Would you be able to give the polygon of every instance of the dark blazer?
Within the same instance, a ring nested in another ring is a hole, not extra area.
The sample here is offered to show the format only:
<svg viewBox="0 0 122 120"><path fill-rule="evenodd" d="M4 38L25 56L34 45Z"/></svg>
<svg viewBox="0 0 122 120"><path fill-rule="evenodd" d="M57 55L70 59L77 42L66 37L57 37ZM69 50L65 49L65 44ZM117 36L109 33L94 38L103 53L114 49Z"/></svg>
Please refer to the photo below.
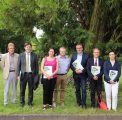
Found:
<svg viewBox="0 0 122 120"><path fill-rule="evenodd" d="M90 80L91 79L93 78L93 74L91 72L91 66L94 66L94 58L89 58L88 62L87 63L87 72ZM103 72L103 68L104 62L101 58L98 59L99 63L100 68L101 66L100 72L97 76L98 78L99 79L97 80L102 79Z"/></svg>
<svg viewBox="0 0 122 120"><path fill-rule="evenodd" d="M20 74L20 70L21 72L21 73L25 73L26 71L26 56L25 52L24 52L20 54L18 61L18 77ZM38 62L37 55L35 53L31 52L31 58L30 56L31 62L31 69L33 74L36 75L38 74L38 68L39 70L38 66Z"/></svg>
<svg viewBox="0 0 122 120"><path fill-rule="evenodd" d="M121 76L121 64L117 61L116 60L114 66L112 66L109 60L107 61L105 61L104 66L104 80L109 83L110 79L109 74L109 70L117 70L118 72L118 74L114 81L117 82L115 81L119 81L119 77Z"/></svg>
<svg viewBox="0 0 122 120"><path fill-rule="evenodd" d="M86 78L87 76L87 74L86 67L89 56L88 54L83 52L81 64L84 68L83 73L79 74L76 73L75 70L75 69L72 64L77 58L77 53L74 53L72 56L70 64L70 68L71 68L73 72L73 76L75 77L75 75L80 75L81 75L81 76Z"/></svg>

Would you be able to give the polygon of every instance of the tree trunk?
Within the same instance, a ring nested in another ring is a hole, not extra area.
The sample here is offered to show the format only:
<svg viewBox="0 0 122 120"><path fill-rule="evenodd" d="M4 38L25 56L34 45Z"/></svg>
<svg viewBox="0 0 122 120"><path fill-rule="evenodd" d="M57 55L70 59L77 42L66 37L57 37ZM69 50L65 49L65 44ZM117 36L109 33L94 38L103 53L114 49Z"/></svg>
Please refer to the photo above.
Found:
<svg viewBox="0 0 122 120"><path fill-rule="evenodd" d="M89 31L94 33L94 37L93 40L89 41L90 42L86 44L86 50L88 51L93 47L99 42L102 42L105 34L105 27L106 21L106 17L107 9L106 11L105 1L103 0L95 0L94 7L90 22Z"/></svg>

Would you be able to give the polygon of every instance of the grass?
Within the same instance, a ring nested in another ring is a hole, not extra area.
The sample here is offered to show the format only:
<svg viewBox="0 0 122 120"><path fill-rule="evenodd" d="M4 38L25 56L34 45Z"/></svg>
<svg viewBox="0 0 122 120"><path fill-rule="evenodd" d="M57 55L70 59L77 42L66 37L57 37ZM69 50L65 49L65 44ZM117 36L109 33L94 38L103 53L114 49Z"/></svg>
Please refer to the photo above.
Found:
<svg viewBox="0 0 122 120"><path fill-rule="evenodd" d="M12 104L11 101L11 93L9 97L9 102L8 106L4 106L3 104L4 88L4 81L2 76L2 72L0 69L0 114L64 114L81 115L104 115L102 114L107 115L112 114L116 115L117 114L121 114L122 112L122 93L121 95L122 89L122 77L120 81L121 81L119 90L119 94L118 99L119 97L118 106L118 110L117 112L111 111L105 111L97 109L94 109L90 108L90 100L89 91L87 94L87 104L88 108L86 109L82 109L76 105L75 93L75 89L74 89L73 85L69 84L66 90L65 101L65 106L63 107L58 106L58 107L52 110L48 110L44 111L42 109L42 97L43 99L42 85L40 85L38 89L34 92L34 106L31 108L26 105L24 108L20 107L19 100L19 81L18 81L17 98L17 102L16 104ZM26 103L27 105L27 95L27 90L26 93ZM103 97L105 97L105 93L103 91Z"/></svg>

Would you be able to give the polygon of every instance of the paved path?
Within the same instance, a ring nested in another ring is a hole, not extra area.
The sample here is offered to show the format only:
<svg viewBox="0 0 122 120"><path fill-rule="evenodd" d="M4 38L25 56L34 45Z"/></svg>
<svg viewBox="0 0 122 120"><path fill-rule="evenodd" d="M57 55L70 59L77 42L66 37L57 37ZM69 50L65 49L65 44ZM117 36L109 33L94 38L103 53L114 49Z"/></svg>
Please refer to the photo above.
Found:
<svg viewBox="0 0 122 120"><path fill-rule="evenodd" d="M87 115L89 116L81 115L0 115L0 120L122 120L122 115L98 115L100 116L94 115Z"/></svg>

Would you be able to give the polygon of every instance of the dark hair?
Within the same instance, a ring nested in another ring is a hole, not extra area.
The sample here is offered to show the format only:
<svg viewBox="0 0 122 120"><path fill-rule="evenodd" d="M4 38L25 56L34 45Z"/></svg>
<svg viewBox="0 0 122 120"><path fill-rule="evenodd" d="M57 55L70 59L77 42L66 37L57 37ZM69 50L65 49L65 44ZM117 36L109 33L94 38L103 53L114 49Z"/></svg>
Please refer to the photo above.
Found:
<svg viewBox="0 0 122 120"><path fill-rule="evenodd" d="M110 53L109 54L112 52L115 54L117 54L112 50L108 52Z"/></svg>
<svg viewBox="0 0 122 120"><path fill-rule="evenodd" d="M84 46L83 43L77 43L76 46L79 45L83 47L84 50Z"/></svg>
<svg viewBox="0 0 122 120"><path fill-rule="evenodd" d="M76 46L79 45L83 46L83 43L77 43Z"/></svg>
<svg viewBox="0 0 122 120"><path fill-rule="evenodd" d="M96 49L100 51L101 50L97 47L95 47L94 46L93 51Z"/></svg>
<svg viewBox="0 0 122 120"><path fill-rule="evenodd" d="M55 51L54 48L49 48L49 52L51 49Z"/></svg>
<svg viewBox="0 0 122 120"><path fill-rule="evenodd" d="M24 48L25 47L29 45L32 47L32 44L28 42L27 42L24 44Z"/></svg>
<svg viewBox="0 0 122 120"><path fill-rule="evenodd" d="M112 50L108 52L110 53L109 54L112 52L115 54L115 61L117 58L116 53Z"/></svg>

